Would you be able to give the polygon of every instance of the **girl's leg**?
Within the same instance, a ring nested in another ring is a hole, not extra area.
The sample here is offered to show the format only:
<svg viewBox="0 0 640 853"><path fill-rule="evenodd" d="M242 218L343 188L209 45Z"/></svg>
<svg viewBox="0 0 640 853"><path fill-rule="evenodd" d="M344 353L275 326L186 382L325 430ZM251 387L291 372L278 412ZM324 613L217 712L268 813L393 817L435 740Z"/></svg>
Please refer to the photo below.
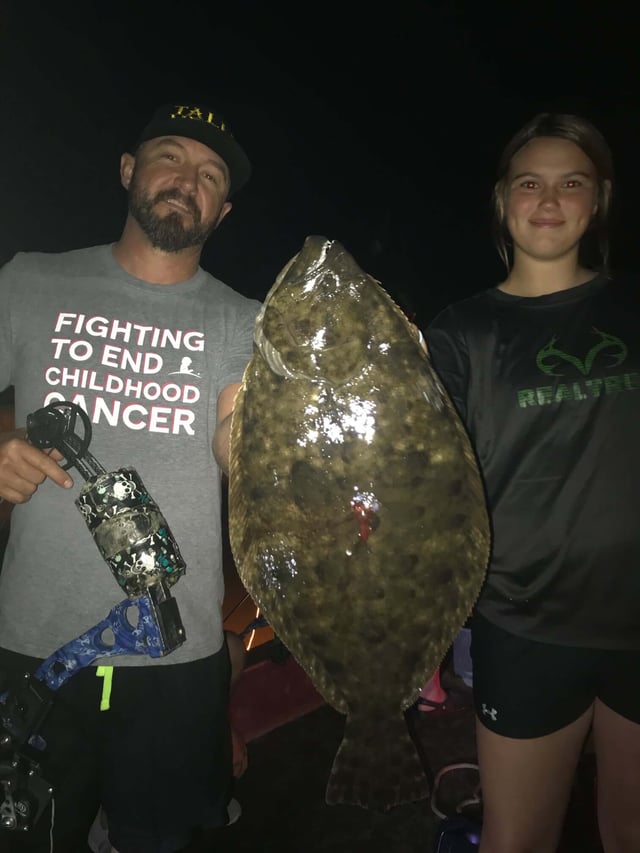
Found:
<svg viewBox="0 0 640 853"><path fill-rule="evenodd" d="M574 722L551 734L533 738L510 738L491 732L478 719L476 727L477 746L483 804L483 823L479 853L555 853L560 839L577 764L594 714L591 707Z"/></svg>
<svg viewBox="0 0 640 853"><path fill-rule="evenodd" d="M640 849L640 724L630 721L614 711L601 701L596 699L593 725L597 767L597 807L599 827L604 850L608 853L637 853Z"/></svg>

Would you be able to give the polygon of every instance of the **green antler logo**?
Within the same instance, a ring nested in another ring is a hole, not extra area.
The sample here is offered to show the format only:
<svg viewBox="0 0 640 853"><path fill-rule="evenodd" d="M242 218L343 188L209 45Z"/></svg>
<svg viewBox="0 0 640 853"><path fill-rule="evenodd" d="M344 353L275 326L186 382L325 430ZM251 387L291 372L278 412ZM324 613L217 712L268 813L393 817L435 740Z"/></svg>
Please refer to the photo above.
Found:
<svg viewBox="0 0 640 853"><path fill-rule="evenodd" d="M584 361L574 355L567 353L556 347L557 336L553 337L549 343L539 351L536 357L536 363L538 368L547 375L558 376L564 375L564 371L558 369L563 361L575 367L583 376L588 376L597 357L602 352L611 360L607 366L611 368L621 364L627 358L628 348L620 338L598 330L594 328L592 332L599 337L598 342L593 345L586 355Z"/></svg>

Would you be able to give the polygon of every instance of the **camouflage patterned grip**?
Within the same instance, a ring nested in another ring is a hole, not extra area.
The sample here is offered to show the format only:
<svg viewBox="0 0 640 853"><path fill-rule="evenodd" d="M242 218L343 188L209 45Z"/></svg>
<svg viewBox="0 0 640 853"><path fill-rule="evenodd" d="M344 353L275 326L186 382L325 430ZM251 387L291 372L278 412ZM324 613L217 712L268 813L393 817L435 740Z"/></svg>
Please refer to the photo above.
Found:
<svg viewBox="0 0 640 853"><path fill-rule="evenodd" d="M87 480L75 502L89 529L100 552L118 583L130 598L141 596L152 584L162 581L168 586L175 584L184 573L186 566L177 544L161 511L146 489L137 471L132 468L123 468L102 474Z"/></svg>

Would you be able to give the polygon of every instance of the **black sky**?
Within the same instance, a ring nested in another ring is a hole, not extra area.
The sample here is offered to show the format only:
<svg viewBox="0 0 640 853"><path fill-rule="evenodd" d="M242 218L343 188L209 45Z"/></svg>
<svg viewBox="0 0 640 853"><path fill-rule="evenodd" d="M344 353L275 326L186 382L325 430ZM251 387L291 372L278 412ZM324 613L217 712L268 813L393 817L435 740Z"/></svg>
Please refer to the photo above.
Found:
<svg viewBox="0 0 640 853"><path fill-rule="evenodd" d="M520 124L542 109L579 111L600 126L614 149L618 179L613 240L613 264L623 271L636 271L639 105L635 24L615 4L445 2L342 3L302 4L239 0L225 4L187 0L168 4L136 0L101 3L33 0L0 0L0 184L3 203L0 262L25 249L55 251L117 239L125 213L125 198L118 179L118 159L157 103L173 99L205 98L222 110L254 164L254 176L204 253L203 266L240 291L262 299L280 268L311 232L341 240L366 270L380 279L401 304L424 324L447 302L495 283L502 272L490 240L489 203L494 169L501 147Z"/></svg>

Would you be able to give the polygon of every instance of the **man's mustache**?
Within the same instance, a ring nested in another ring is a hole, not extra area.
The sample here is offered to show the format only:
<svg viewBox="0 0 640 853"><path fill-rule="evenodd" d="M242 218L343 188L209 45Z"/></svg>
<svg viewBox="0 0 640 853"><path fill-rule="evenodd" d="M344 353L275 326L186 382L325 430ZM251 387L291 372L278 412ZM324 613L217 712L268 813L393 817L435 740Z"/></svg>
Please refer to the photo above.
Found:
<svg viewBox="0 0 640 853"><path fill-rule="evenodd" d="M200 211L192 197L183 194L175 190L164 190L159 192L158 192L154 199L154 204L155 204L161 201L176 201L185 206L193 215L196 222L200 222Z"/></svg>

